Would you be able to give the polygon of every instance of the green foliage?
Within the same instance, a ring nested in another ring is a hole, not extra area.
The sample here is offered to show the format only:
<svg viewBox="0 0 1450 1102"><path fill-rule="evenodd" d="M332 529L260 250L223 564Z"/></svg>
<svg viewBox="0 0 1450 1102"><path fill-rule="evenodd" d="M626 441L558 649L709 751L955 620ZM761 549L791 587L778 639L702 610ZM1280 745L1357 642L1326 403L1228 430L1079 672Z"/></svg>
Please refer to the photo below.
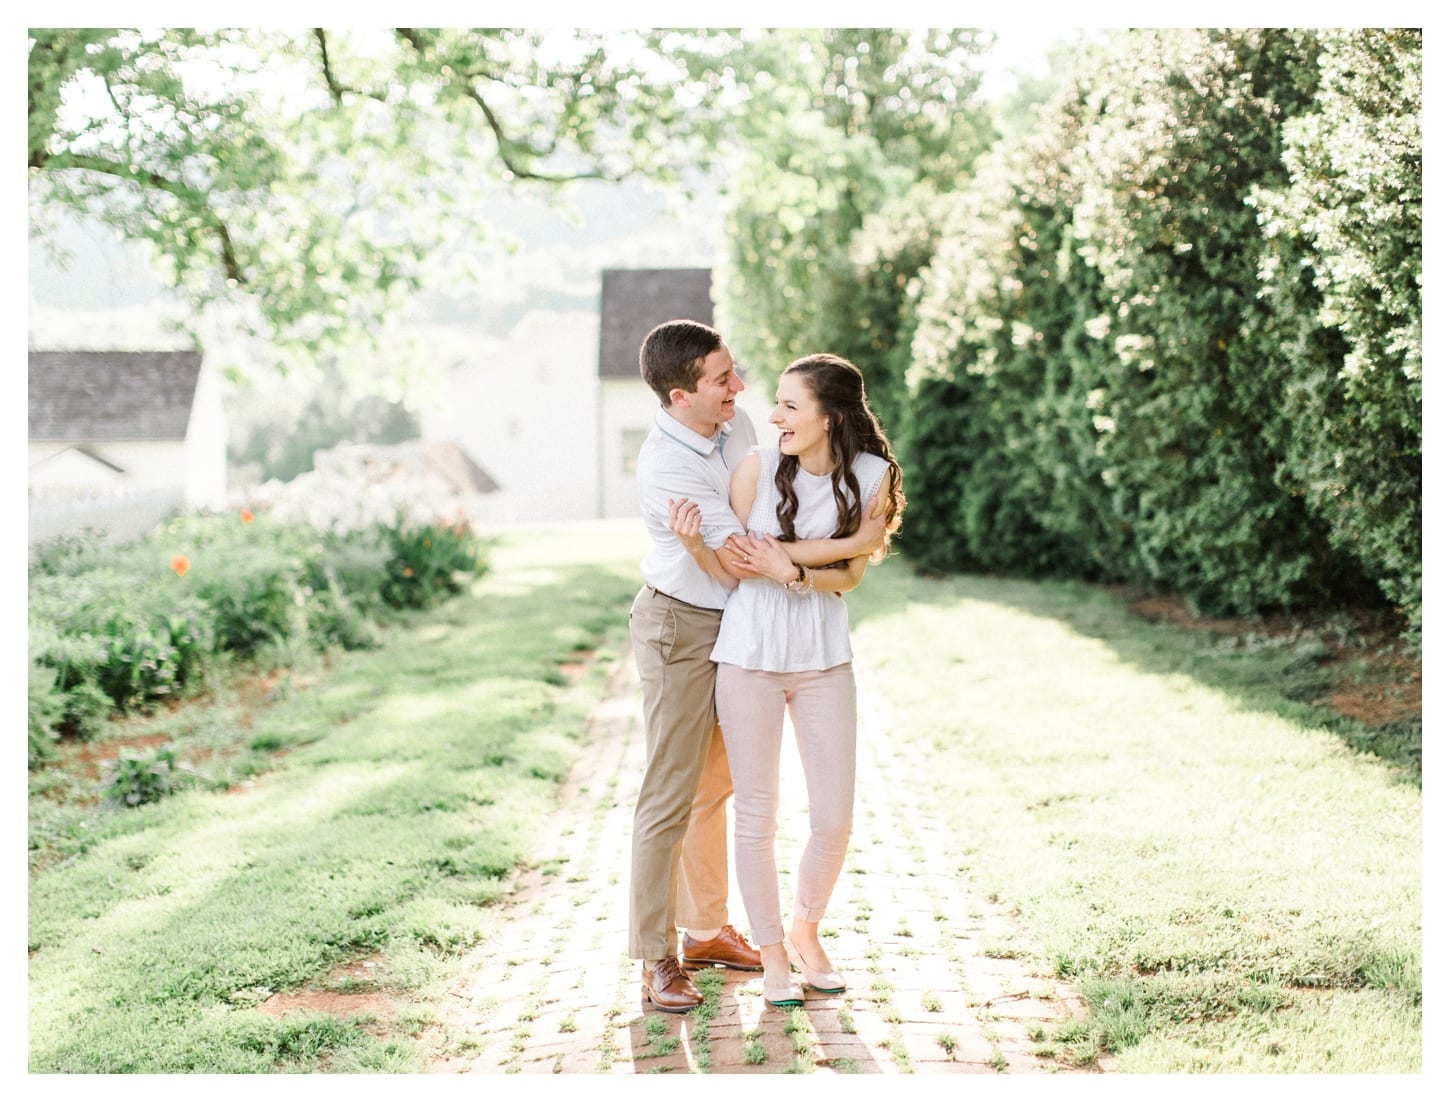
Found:
<svg viewBox="0 0 1450 1102"><path fill-rule="evenodd" d="M922 180L933 190L949 189L965 179L973 156L987 144L986 112L972 101L981 76L973 63L988 42L984 33L966 29L911 32L882 28L777 30L743 42L726 60L737 81L750 90L733 122L740 132L741 156L732 173L726 231L729 254L720 307L724 332L738 358L771 380L798 355L855 345L860 314L829 307L852 270L850 241L865 219Z"/></svg>
<svg viewBox="0 0 1450 1102"><path fill-rule="evenodd" d="M288 660L299 651L376 646L379 622L398 609L429 607L454 594L486 570L487 550L464 524L422 526L406 521L355 533L321 535L311 528L227 516L178 518L131 546L102 549L88 541L65 540L37 550L29 583L31 681L29 753L32 765L45 760L56 737L94 738L110 715L150 711L157 703L197 692L222 663Z"/></svg>
<svg viewBox="0 0 1450 1102"><path fill-rule="evenodd" d="M30 647L33 660L56 671L56 687L66 696L61 728L83 739L94 735L102 718L111 711L143 710L174 696L200 676L213 644L205 605L192 594L176 595L173 575L153 569L143 574L132 573L124 564L71 557L68 572L32 576L30 587Z"/></svg>
<svg viewBox="0 0 1450 1102"><path fill-rule="evenodd" d="M1309 110L1285 123L1287 183L1254 196L1270 248L1264 259L1265 293L1273 308L1276 338L1294 365L1292 385L1284 392L1287 426L1286 470L1314 515L1326 523L1335 551L1355 560L1417 627L1420 623L1422 543L1422 182L1421 177L1422 35L1419 30L1320 31L1321 80Z"/></svg>
<svg viewBox="0 0 1450 1102"><path fill-rule="evenodd" d="M54 745L65 708L65 698L57 687L58 674L56 670L39 664L32 656L28 671L28 764L31 769L54 756Z"/></svg>
<svg viewBox="0 0 1450 1102"><path fill-rule="evenodd" d="M931 546L934 560L943 550L978 569L1114 577L1122 568L1117 528L1105 522L1092 381L1075 375L1073 351L1081 342L1082 299L1092 297L1097 282L1069 242L1066 216L1081 189L1058 161L1059 151L1074 142L1082 120L1066 107L1032 141L997 150L984 159L972 190L958 194L944 213L941 246L922 276L908 377L915 386L903 442L907 469L933 473L913 479L913 527ZM920 545L905 533L902 547L915 556ZM942 422L948 408L958 423Z"/></svg>
<svg viewBox="0 0 1450 1102"><path fill-rule="evenodd" d="M191 579L197 593L211 611L218 647L242 657L254 657L266 647L296 637L305 637L307 630L307 594L304 585L321 551L320 543L309 540L310 546L286 535L281 539L218 544L197 551Z"/></svg>
<svg viewBox="0 0 1450 1102"><path fill-rule="evenodd" d="M91 784L32 786L32 877L28 894L30 962L29 1069L34 1073L244 1073L426 1070L427 1045L407 1046L436 1016L436 1000L468 951L491 940L505 914L495 905L511 891L554 801L561 741L577 756L578 738L617 664L605 659L562 687L549 683L562 661L578 661L578 639L615 651L637 583L638 524L633 522L591 544L601 561L582 563L579 539L551 533L510 537L476 588L426 615L399 617L377 650L333 654L298 668L293 691L235 701L230 679L150 728L167 733L176 768L168 776L187 790L130 808L95 802ZM256 1009L271 994L335 988L335 970L365 959L376 965L366 989L384 991L398 1013L360 1027L351 1019L275 1018ZM254 741L290 752L269 760L266 775L219 790L228 762ZM203 755L209 784L195 784L182 763ZM127 766L137 786L156 786L165 777ZM610 624L607 641L593 630Z"/></svg>
<svg viewBox="0 0 1450 1102"><path fill-rule="evenodd" d="M122 754L109 768L102 786L108 798L126 807L132 807L160 800L174 787L177 769L176 755L173 749L162 747L145 756Z"/></svg>
<svg viewBox="0 0 1450 1102"><path fill-rule="evenodd" d="M1040 572L1170 587L1203 611L1233 613L1377 599L1373 586L1417 620L1419 573L1419 221L1418 36L1393 32L1321 33L1301 30L1128 32L1087 54L1031 131L995 149L946 210L940 240L907 302L911 356L901 438L913 505L902 547L928 567ZM873 275L855 274L865 299Z"/></svg>
<svg viewBox="0 0 1450 1102"><path fill-rule="evenodd" d="M269 399L262 408L253 407L245 412L251 422L229 449L229 462L254 467L259 481L275 479L284 483L313 468L315 453L345 442L391 444L418 439L419 428L416 416L401 404L375 395L352 396L341 373L336 368L323 371L322 376L295 400L283 403ZM228 409L229 422L235 420L233 408Z"/></svg>
<svg viewBox="0 0 1450 1102"><path fill-rule="evenodd" d="M307 588L309 592L309 633L316 644L322 647L338 646L348 650L367 649L378 645L380 638L377 621L386 604L382 596L384 569L382 548L355 538L329 540L329 555L313 564L313 572Z"/></svg>
<svg viewBox="0 0 1450 1102"><path fill-rule="evenodd" d="M911 472L910 495L911 523L904 525L899 537L900 548L922 569L936 573L979 569L984 565L961 537L958 509L960 494L974 460L969 447L940 447L937 443L944 440L969 442L973 435L975 408L972 398L974 378L959 381L928 380L917 393L913 416L896 446L903 468Z"/></svg>
<svg viewBox="0 0 1450 1102"><path fill-rule="evenodd" d="M890 170L877 146L866 136L838 134L814 114L795 114L781 121L785 130L770 149L751 149L735 175L725 227L729 263L722 293L723 330L737 358L772 381L790 361L810 351L831 347L821 323L835 321L818 308L834 267L843 263L846 246L867 211L879 206L908 181L904 172Z"/></svg>
<svg viewBox="0 0 1450 1102"><path fill-rule="evenodd" d="M1242 201L1250 188L1283 180L1280 133L1283 116L1298 113L1315 79L1313 37L1307 32L1246 31L1135 36L1113 59L1097 119L1084 139L1088 147L1113 151L1095 164L1071 228L1101 280L1105 299L1083 367L1103 381L1101 452L1114 513L1133 530L1133 572L1178 591L1207 612L1241 612L1303 603L1336 586L1322 528L1280 481L1282 392L1287 380L1270 368L1258 301L1259 237L1253 210Z"/></svg>
<svg viewBox="0 0 1450 1102"><path fill-rule="evenodd" d="M214 645L204 603L191 599L165 610L150 609L143 619L124 612L105 617L98 625L97 640L100 648L95 673L98 684L118 711L147 706L158 700L174 696L200 673L203 660Z"/></svg>
<svg viewBox="0 0 1450 1102"><path fill-rule="evenodd" d="M445 252L485 248L501 229L489 223L487 191L504 186L552 186L583 178L618 179L637 173L672 180L707 147L693 134L704 111L671 54L656 52L652 36L639 31L541 30L496 27L261 30L30 28L28 161L33 209L79 210L153 249L162 277L185 294L197 312L185 322L200 340L204 307L225 304L237 329L269 339L280 364L316 362L319 353L401 348L395 322L422 292L458 280Z"/></svg>
<svg viewBox="0 0 1450 1102"><path fill-rule="evenodd" d="M468 581L482 575L486 569L483 547L466 523L426 525L412 525L401 517L394 524L380 530L380 536L388 555L385 566L386 578L381 587L381 596L386 603L396 608L426 608L460 592Z"/></svg>
<svg viewBox="0 0 1450 1102"><path fill-rule="evenodd" d="M889 439L895 439L904 422L912 335L916 324L915 295L921 270L931 261L939 246L943 221L952 204L951 197L938 194L933 183L918 183L901 197L868 214L850 241L850 267L838 266L827 272L819 314L830 318L834 327L832 350L855 363L863 372L869 401Z"/></svg>

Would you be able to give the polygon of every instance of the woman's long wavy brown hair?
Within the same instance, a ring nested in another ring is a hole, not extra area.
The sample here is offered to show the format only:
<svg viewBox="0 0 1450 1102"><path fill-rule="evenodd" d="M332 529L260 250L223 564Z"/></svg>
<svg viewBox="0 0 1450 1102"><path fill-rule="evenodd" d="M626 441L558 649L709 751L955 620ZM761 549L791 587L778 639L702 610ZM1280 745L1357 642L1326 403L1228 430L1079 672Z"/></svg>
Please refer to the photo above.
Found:
<svg viewBox="0 0 1450 1102"><path fill-rule="evenodd" d="M879 456L887 461L887 542L871 559L878 562L887 554L891 534L899 528L901 515L905 507L901 471L877 418L867 403L863 373L849 360L829 353L808 355L789 364L785 373L799 376L829 421L828 437L832 457L831 484L837 507L838 523L832 538L851 535L859 529L862 518L861 490L852 468L855 457L864 452ZM781 454L774 479L779 498L777 514L785 542L796 540L794 522L799 505L793 484L800 465L796 456Z"/></svg>

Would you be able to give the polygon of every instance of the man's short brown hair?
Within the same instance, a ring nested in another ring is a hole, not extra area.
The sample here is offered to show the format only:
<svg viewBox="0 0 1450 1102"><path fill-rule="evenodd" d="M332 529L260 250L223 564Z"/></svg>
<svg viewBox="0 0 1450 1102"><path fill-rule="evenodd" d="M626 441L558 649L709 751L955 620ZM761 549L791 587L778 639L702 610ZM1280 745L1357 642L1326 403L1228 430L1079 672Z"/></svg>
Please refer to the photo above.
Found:
<svg viewBox="0 0 1450 1102"><path fill-rule="evenodd" d="M690 320L678 319L661 323L651 330L642 343L639 356L641 374L644 380L658 396L663 407L671 406L670 392L677 387L693 394L703 370L703 359L724 345L721 334L708 325Z"/></svg>

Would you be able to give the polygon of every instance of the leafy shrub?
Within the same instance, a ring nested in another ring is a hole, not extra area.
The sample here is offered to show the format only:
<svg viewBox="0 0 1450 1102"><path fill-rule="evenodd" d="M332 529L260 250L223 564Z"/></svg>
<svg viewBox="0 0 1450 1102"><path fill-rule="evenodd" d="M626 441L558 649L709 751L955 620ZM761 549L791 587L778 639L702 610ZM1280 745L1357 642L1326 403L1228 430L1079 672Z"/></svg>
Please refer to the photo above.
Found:
<svg viewBox="0 0 1450 1102"><path fill-rule="evenodd" d="M99 624L97 657L94 673L96 683L118 711L145 709L160 699L177 697L197 677L202 667L202 658L212 648L204 608L194 599L181 602L174 611L153 610L143 618L127 611L112 615Z"/></svg>
<svg viewBox="0 0 1450 1102"><path fill-rule="evenodd" d="M67 695L66 720L75 734L87 738L106 711L146 708L160 699L176 696L199 675L212 646L206 606L193 596L176 596L173 576L140 578L108 564L66 574L51 574L32 579L30 590L31 652L37 662L56 671L58 689Z"/></svg>
<svg viewBox="0 0 1450 1102"><path fill-rule="evenodd" d="M469 527L462 523L419 526L401 517L394 524L380 530L381 539L390 553L385 566L387 576L381 588L383 600L395 608L427 608L461 591L467 580L485 571L483 548Z"/></svg>
<svg viewBox="0 0 1450 1102"><path fill-rule="evenodd" d="M204 558L198 552L196 585L198 595L210 608L218 647L240 657L253 657L266 646L307 634L306 592L303 581L313 566L309 553L279 543L260 543L252 547L227 546L210 549Z"/></svg>
<svg viewBox="0 0 1450 1102"><path fill-rule="evenodd" d="M57 686L57 671L38 663L32 659L29 665L28 702L28 762L31 769L55 755L54 743L57 736L56 730L64 716L65 698Z"/></svg>
<svg viewBox="0 0 1450 1102"><path fill-rule="evenodd" d="M373 526L368 529L327 537L324 554L316 560L308 584L316 591L335 590L346 596L348 604L361 615L374 618L389 608L382 598L383 587L388 578L388 562L392 554L389 544L383 537L383 526Z"/></svg>
<svg viewBox="0 0 1450 1102"><path fill-rule="evenodd" d="M63 713L59 731L85 741L98 737L105 723L115 711L112 700L100 686L91 680L83 680L65 690Z"/></svg>
<svg viewBox="0 0 1450 1102"><path fill-rule="evenodd" d="M378 602L371 600L354 598L339 580L336 572L324 562L310 587L309 618L309 634L315 644L323 648L336 645L348 650L368 649L379 645L380 634L375 622L369 618L366 609Z"/></svg>
<svg viewBox="0 0 1450 1102"><path fill-rule="evenodd" d="M177 768L175 752L168 748L160 748L147 756L122 755L108 768L103 787L108 798L121 805L132 807L160 800L175 787Z"/></svg>
<svg viewBox="0 0 1450 1102"><path fill-rule="evenodd" d="M901 547L925 566L1047 572L1171 587L1203 611L1235 613L1390 599L1418 623L1420 594L1420 41L1418 31L1138 30L1091 49L1032 131L994 151L954 200L915 299L902 437L913 515ZM858 298L869 301L871 271Z"/></svg>
<svg viewBox="0 0 1450 1102"><path fill-rule="evenodd" d="M90 538L59 540L37 550L30 567L29 598L31 674L29 752L32 764L46 760L57 737L93 738L111 714L139 711L197 690L220 662L256 661L264 653L284 665L299 650L376 645L380 621L396 609L427 607L454 593L486 569L485 548L463 521L427 525L408 519L364 530L320 532L306 525L277 523L245 514L177 517L135 543L102 548ZM152 774L127 763L116 774L123 794L150 793L166 770Z"/></svg>
<svg viewBox="0 0 1450 1102"><path fill-rule="evenodd" d="M923 181L901 198L868 215L851 242L850 268L839 266L827 275L820 313L835 319L836 330L821 345L854 362L863 372L868 400L895 449L904 420L911 341L916 321L915 298L919 273L937 251L944 221L953 198L937 194L932 185Z"/></svg>
<svg viewBox="0 0 1450 1102"><path fill-rule="evenodd" d="M1271 304L1278 343L1295 359L1295 384L1286 392L1286 471L1312 513L1325 521L1335 550L1357 561L1418 628L1421 616L1422 516L1422 37L1421 30L1321 30L1321 79L1310 110L1286 122L1284 159L1289 181L1279 190L1265 189L1253 197L1270 248L1263 262L1265 298Z"/></svg>

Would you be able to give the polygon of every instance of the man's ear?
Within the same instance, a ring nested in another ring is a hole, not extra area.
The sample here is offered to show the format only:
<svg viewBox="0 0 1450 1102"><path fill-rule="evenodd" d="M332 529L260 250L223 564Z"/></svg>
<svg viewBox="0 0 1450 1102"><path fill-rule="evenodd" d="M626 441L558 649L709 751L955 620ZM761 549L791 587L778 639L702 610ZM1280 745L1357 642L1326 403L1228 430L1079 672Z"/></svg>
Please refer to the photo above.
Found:
<svg viewBox="0 0 1450 1102"><path fill-rule="evenodd" d="M692 394L682 388L677 387L671 389L669 393L670 402L672 407L681 408L688 408Z"/></svg>

